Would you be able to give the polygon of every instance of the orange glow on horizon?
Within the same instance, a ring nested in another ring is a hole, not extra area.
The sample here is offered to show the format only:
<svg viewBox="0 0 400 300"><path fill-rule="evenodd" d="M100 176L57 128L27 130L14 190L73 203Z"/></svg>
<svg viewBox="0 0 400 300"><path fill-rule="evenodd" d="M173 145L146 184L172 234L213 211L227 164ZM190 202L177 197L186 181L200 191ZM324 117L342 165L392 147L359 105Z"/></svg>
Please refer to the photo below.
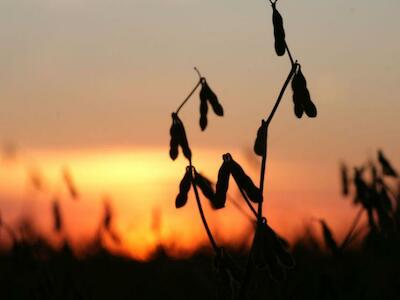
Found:
<svg viewBox="0 0 400 300"><path fill-rule="evenodd" d="M43 233L54 238L50 205L54 197L60 200L66 235L71 242L79 248L83 243L93 238L101 221L104 196L111 199L114 215L113 227L121 237L122 245L114 245L110 239L106 239L106 244L111 250L127 254L137 259L148 259L159 245L163 245L171 256L179 257L188 256L199 248L208 246L208 241L200 220L194 198L190 196L187 206L177 211L174 206L175 199L186 162L181 158L176 162L171 162L165 149L149 148L115 149L68 151L33 151L30 157L22 156L14 163L8 163L0 169L0 209L8 222L14 223L22 216L29 216ZM283 162L278 163L270 162L270 184L266 199L267 215L273 227L287 239L293 240L302 229L305 217L320 216L318 208L313 209L305 201L302 194L296 196L296 202L289 200L294 196L289 191L279 192L280 187L285 185L285 175L291 169ZM219 211L213 211L205 198L201 199L211 228L220 244L226 246L245 247L250 243L252 236L251 215L231 181L227 207ZM207 170L206 175L215 180L221 159L219 150L200 151L198 163L202 170ZM71 199L62 178L62 171L67 166L80 196L78 201ZM43 188L39 191L33 187L28 176L33 169L41 181ZM330 212L336 228L341 232L340 221L344 214L336 208ZM243 155L234 155L257 181L258 176L247 162ZM239 203L235 206L231 201Z"/></svg>

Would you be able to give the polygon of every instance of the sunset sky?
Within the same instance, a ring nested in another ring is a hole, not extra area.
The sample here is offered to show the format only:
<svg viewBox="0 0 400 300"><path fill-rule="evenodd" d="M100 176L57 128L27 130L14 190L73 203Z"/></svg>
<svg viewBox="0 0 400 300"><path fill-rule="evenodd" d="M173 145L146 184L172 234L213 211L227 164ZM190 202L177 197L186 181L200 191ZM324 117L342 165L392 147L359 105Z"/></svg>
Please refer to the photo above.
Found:
<svg viewBox="0 0 400 300"><path fill-rule="evenodd" d="M29 214L44 230L50 231L49 202L54 195L60 197L71 239L88 238L95 230L101 214L102 197L112 198L116 216L116 228L122 237L124 248L137 257L143 257L160 241L168 245L172 251L190 250L206 240L193 199L188 207L175 211L174 201L186 163L182 157L175 163L168 158L170 115L199 80L192 67L197 66L218 96L225 110L224 118L210 117L208 130L201 132L198 124L199 102L197 92L183 110L181 117L185 125L197 168L215 181L223 152L231 152L258 183L259 162L251 151L260 120L268 114L290 69L287 57L276 57L269 0L1 0L0 5L0 138L5 146L16 145L17 158L3 161L0 167L0 209L4 219L12 221ZM292 93L289 88L270 128L269 153L266 189L266 213L277 230L292 239L312 217L326 218L340 235L356 212L349 201L341 198L338 174L339 163L360 164L375 157L376 150L381 147L396 167L400 165L399 82L400 77L399 0L343 0L279 0L277 7L283 16L288 45L301 64L319 114L317 119L297 119L293 113ZM224 243L245 243L250 224L245 216L230 203L222 212L209 211L212 227ZM78 203L69 199L62 183L61 171L67 165L82 195ZM44 177L46 192L38 193L29 186L27 172L36 170ZM161 217L162 232L152 230L152 216L156 211ZM232 188L229 193L239 201L236 188Z"/></svg>

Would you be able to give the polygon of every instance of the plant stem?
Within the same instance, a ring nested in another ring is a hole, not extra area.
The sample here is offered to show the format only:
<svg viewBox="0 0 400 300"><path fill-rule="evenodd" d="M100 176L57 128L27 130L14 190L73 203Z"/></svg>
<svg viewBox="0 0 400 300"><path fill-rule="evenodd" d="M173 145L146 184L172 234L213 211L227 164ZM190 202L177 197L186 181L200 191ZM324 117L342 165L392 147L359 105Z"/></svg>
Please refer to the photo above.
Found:
<svg viewBox="0 0 400 300"><path fill-rule="evenodd" d="M248 206L256 218L257 218L257 212L251 203L247 196L244 192L240 187L238 187L241 194Z"/></svg>
<svg viewBox="0 0 400 300"><path fill-rule="evenodd" d="M297 66L296 62L292 67L292 68L287 78L282 87L278 97L274 106L265 122L265 125L268 131L269 127L269 126L280 104L286 89L297 67ZM264 153L262 157L261 167L260 178L260 190L262 194L264 190L265 175L267 159L267 142L265 145ZM258 208L258 221L262 221L262 207L263 201L259 203Z"/></svg>
<svg viewBox="0 0 400 300"><path fill-rule="evenodd" d="M265 124L268 130L270 124L280 104L283 97L285 91L289 83L297 68L297 63L294 63L290 72L287 78L282 87L278 97L275 104L268 117ZM239 299L245 299L245 293L247 289L247 285L249 284L251 274L253 269L253 265L251 261L251 256L249 257L247 263L245 271L244 278L240 290ZM262 194L264 189L265 174L267 158L267 144L266 142L265 147L264 155L262 157L261 169L260 178L260 190ZM262 214L262 209L263 201L258 204L257 223L261 223L263 219ZM252 246L254 244L254 240L255 236L254 234ZM252 252L252 249L250 249L250 256Z"/></svg>
<svg viewBox="0 0 400 300"><path fill-rule="evenodd" d="M285 47L287 52L292 66L296 63L295 62L293 58L289 48L285 40Z"/></svg>
<svg viewBox="0 0 400 300"><path fill-rule="evenodd" d="M219 254L220 248L217 244L212 234L207 222L202 206L200 199L199 193L196 185L194 181L193 174L192 172L194 168L191 163L190 161L191 175L191 180L196 200L200 215L205 229L211 244L216 254Z"/></svg>
<svg viewBox="0 0 400 300"><path fill-rule="evenodd" d="M200 85L201 84L201 80L199 80L195 87L193 89L190 93L185 99L182 103L178 108L176 111L176 114L180 113L179 112L186 103L194 93Z"/></svg>

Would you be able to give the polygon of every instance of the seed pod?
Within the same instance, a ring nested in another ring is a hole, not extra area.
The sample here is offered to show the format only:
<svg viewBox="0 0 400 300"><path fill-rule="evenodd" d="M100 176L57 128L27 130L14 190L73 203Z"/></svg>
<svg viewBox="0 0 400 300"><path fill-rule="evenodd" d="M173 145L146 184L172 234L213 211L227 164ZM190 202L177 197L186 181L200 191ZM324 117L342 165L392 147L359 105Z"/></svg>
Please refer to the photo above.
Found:
<svg viewBox="0 0 400 300"><path fill-rule="evenodd" d="M381 163L382 170L384 175L394 177L398 177L398 174L384 155L382 151L380 149L378 152L378 158L380 165Z"/></svg>
<svg viewBox="0 0 400 300"><path fill-rule="evenodd" d="M258 203L262 202L262 195L260 189L257 187L255 185L249 176L245 173L240 165L232 159L231 160L231 171L234 178L238 186L244 191L251 201Z"/></svg>
<svg viewBox="0 0 400 300"><path fill-rule="evenodd" d="M218 179L216 184L215 203L215 208L223 208L225 205L226 200L226 196L229 185L229 179L231 171L230 159L230 154L224 154L223 157L224 161L219 170L218 175Z"/></svg>
<svg viewBox="0 0 400 300"><path fill-rule="evenodd" d="M212 206L215 210L220 208L216 202L215 198L215 194L211 181L195 171L195 177L194 179L195 183L200 189L205 197L210 201Z"/></svg>
<svg viewBox="0 0 400 300"><path fill-rule="evenodd" d="M184 206L187 202L188 198L188 193L190 189L191 185L191 173L192 171L190 167L187 167L186 170L185 174L183 178L180 183L179 190L179 192L176 198L175 204L176 208L180 208Z"/></svg>
<svg viewBox="0 0 400 300"><path fill-rule="evenodd" d="M282 56L285 54L286 46L285 37L285 33L283 25L283 20L281 15L277 9L276 8L276 3L272 3L273 13L273 21L274 29L275 45L275 49L278 56Z"/></svg>
<svg viewBox="0 0 400 300"><path fill-rule="evenodd" d="M266 123L263 119L260 127L258 130L257 135L254 146L254 151L257 155L262 156L264 155L266 150L267 136L268 133Z"/></svg>
<svg viewBox="0 0 400 300"><path fill-rule="evenodd" d="M178 152L179 140L179 127L175 119L174 120L174 115L172 115L172 124L170 130L170 138L171 136L170 143L170 151L169 153L172 160L174 160L178 157L179 151Z"/></svg>
<svg viewBox="0 0 400 300"><path fill-rule="evenodd" d="M342 164L341 167L341 175L342 189L342 193L345 197L346 196L349 194L349 185L348 172L347 168L345 164Z"/></svg>
<svg viewBox="0 0 400 300"><path fill-rule="evenodd" d="M313 118L317 116L317 110L314 104L311 99L310 94L307 88L307 83L305 78L301 70L300 64L297 71L293 77L292 82L293 95L294 109L295 115L299 118L301 118L304 111L308 117Z"/></svg>
<svg viewBox="0 0 400 300"><path fill-rule="evenodd" d="M323 233L324 241L327 247L332 253L333 254L338 254L339 250L338 246L336 242L330 229L324 220L320 220L320 223L322 227L323 231Z"/></svg>
<svg viewBox="0 0 400 300"><path fill-rule="evenodd" d="M295 114L298 118L302 117L304 111L302 103L302 99L301 92L304 88L304 82L303 84L302 79L296 72L291 82L293 93L294 110Z"/></svg>
<svg viewBox="0 0 400 300"><path fill-rule="evenodd" d="M220 103L219 104L218 98L214 92L212 91L207 82L205 78L201 78L201 83L202 87L200 93L200 97L201 101L209 101L215 114L219 116L223 116L224 114L223 108Z"/></svg>
<svg viewBox="0 0 400 300"><path fill-rule="evenodd" d="M79 196L78 190L77 189L75 185L71 174L68 168L64 168L62 171L62 175L65 183L67 187L69 193L72 199L77 200L78 200Z"/></svg>
<svg viewBox="0 0 400 300"><path fill-rule="evenodd" d="M207 101L201 99L200 102L200 121L199 121L202 132L203 131L206 129L208 121L207 119L208 107Z"/></svg>
<svg viewBox="0 0 400 300"><path fill-rule="evenodd" d="M172 146L176 145L175 144L175 140L177 141L178 145L180 145L182 149L182 151L185 157L190 161L191 159L191 151L189 147L185 131L184 126L182 122L176 113L173 113L172 116L173 120L173 124L171 128L171 147L170 154L172 159L174 159L175 150ZM174 140L174 143L172 143L172 140Z"/></svg>
<svg viewBox="0 0 400 300"><path fill-rule="evenodd" d="M307 116L311 118L315 118L317 115L317 111L316 107L312 101L310 95L309 91L307 88L304 92L304 96L303 105L304 110Z"/></svg>
<svg viewBox="0 0 400 300"><path fill-rule="evenodd" d="M109 231L111 230L111 226L113 218L113 214L109 198L107 198L107 197L103 199L103 210L104 208L103 215L102 225L104 229L104 230Z"/></svg>

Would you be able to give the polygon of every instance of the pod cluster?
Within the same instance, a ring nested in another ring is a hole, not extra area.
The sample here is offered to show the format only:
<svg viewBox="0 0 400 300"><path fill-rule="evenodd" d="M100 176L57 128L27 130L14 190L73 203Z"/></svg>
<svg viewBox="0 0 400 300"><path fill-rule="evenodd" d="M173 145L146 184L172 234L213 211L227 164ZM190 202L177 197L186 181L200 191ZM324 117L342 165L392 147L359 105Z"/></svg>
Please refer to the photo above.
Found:
<svg viewBox="0 0 400 300"><path fill-rule="evenodd" d="M258 223L252 250L252 258L255 265L256 266L261 269L267 269L271 278L277 281L281 281L285 279L286 275L286 270L294 267L295 263L293 258L289 252L285 243L274 231L267 223L264 217L262 222Z"/></svg>
<svg viewBox="0 0 400 300"><path fill-rule="evenodd" d="M172 113L172 124L170 130L170 151L169 153L172 160L174 160L178 157L179 151L179 145L182 149L182 151L185 157L190 161L191 159L192 154L189 146L185 131L184 126L182 122L176 113Z"/></svg>
<svg viewBox="0 0 400 300"><path fill-rule="evenodd" d="M179 188L179 192L176 198L175 204L176 208L180 208L186 205L188 198L188 193L190 189L192 182L199 188L202 193L210 202L213 209L218 209L222 208L221 204L216 201L215 193L212 182L201 174L197 172L195 168L188 166L186 169L185 175L181 181ZM192 172L195 174L192 180L193 175Z"/></svg>
<svg viewBox="0 0 400 300"><path fill-rule="evenodd" d="M242 168L232 157L229 153L223 155L223 162L219 170L218 176L218 180L216 186L216 201L221 207L225 207L227 191L229 186L229 179L231 174L239 188L245 193L252 202L258 203L262 202L262 194L260 190L253 182L250 177L246 174Z"/></svg>
<svg viewBox="0 0 400 300"><path fill-rule="evenodd" d="M276 3L272 3L273 13L273 25L274 29L275 45L275 49L276 53L278 56L282 56L285 54L286 46L285 37L285 33L283 25L283 19L281 15L277 9L276 8Z"/></svg>
<svg viewBox="0 0 400 300"><path fill-rule="evenodd" d="M203 76L200 80L201 85L200 96L200 121L199 121L201 129L204 131L206 129L208 122L207 116L208 112L208 104L210 104L214 112L217 116L223 116L224 112L223 108L220 103L219 104L218 98L214 92L212 91L204 77Z"/></svg>
<svg viewBox="0 0 400 300"><path fill-rule="evenodd" d="M297 117L300 118L302 117L304 112L309 118L315 118L317 115L317 111L316 107L312 101L309 91L307 87L307 83L305 78L301 70L301 66L299 65L293 77L292 82L293 97L294 107L294 112Z"/></svg>

